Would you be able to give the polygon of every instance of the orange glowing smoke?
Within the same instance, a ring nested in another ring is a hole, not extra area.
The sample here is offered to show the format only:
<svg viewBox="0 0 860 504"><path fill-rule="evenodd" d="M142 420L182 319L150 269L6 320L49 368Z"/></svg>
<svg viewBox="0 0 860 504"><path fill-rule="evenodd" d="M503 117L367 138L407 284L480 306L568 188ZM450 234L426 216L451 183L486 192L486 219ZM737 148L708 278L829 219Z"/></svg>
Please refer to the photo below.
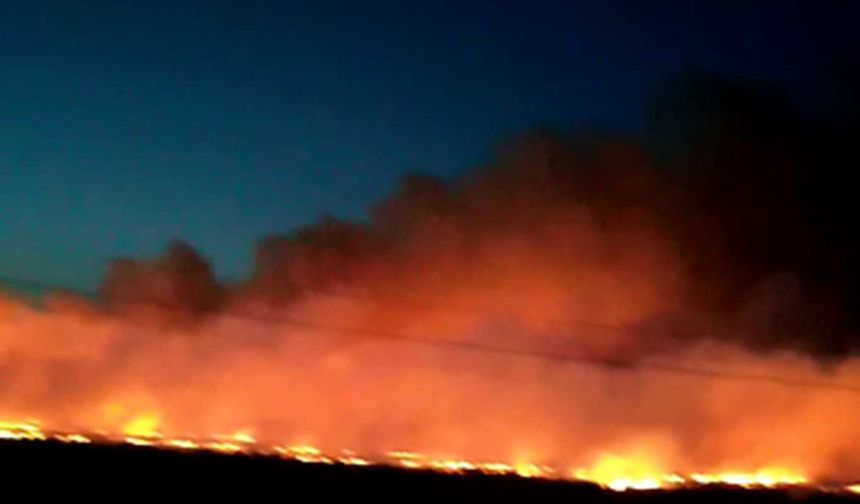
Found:
<svg viewBox="0 0 860 504"><path fill-rule="evenodd" d="M178 450L262 451L313 463L392 463L403 467L587 479L617 490L715 482L762 486L855 480L860 473L860 395L849 390L796 384L860 383L860 359L847 352L822 360L817 344L842 342L838 315L830 326L816 325L840 305L823 294L831 262L817 261L818 246L782 216L782 184L775 195L733 190L712 206L750 213L730 218L697 205L711 192L687 190L683 180L662 181L635 147L604 147L587 153L540 142L452 185L416 176L374 210L368 225L327 220L286 237L270 237L259 247L252 278L235 286L217 284L206 262L188 245L176 244L155 261L121 261L111 266L95 303L70 295L48 297L41 308L0 296L0 419L38 419L62 441L79 442L100 438ZM37 440L46 434L30 424L0 425L0 437ZM815 289L804 288L808 264L817 264ZM757 376L783 377L792 383L750 379ZM703 179L716 184L719 169ZM729 378L708 370L731 370Z"/></svg>
<svg viewBox="0 0 860 504"><path fill-rule="evenodd" d="M719 483L751 486L798 485L823 480L851 480L857 473L859 399L850 392L834 389L799 389L773 384L636 371L559 365L512 357L462 354L458 350L405 345L341 335L292 334L294 327L261 327L252 322L227 318L199 327L153 331L109 318L39 311L6 302L3 327L50 340L59 326L65 339L74 334L79 346L67 347L59 358L20 362L13 395L5 391L3 418L36 417L51 429L53 440L85 443L96 437L142 446L235 453L256 450L306 462L354 464L387 463L414 469L580 479L618 490ZM849 359L823 378L812 361L791 353L764 358L722 345L705 345L674 356L679 365L758 370L762 373L849 382L857 376L858 363ZM39 440L47 436L36 423L0 423L0 438ZM50 368L70 358L80 367L65 368L76 388L49 385ZM126 337L134 339L134 351L118 366L110 364L115 345L127 345ZM54 394L65 393L76 400L56 402ZM88 373L109 379L90 381ZM232 334L240 331L245 339L236 341Z"/></svg>

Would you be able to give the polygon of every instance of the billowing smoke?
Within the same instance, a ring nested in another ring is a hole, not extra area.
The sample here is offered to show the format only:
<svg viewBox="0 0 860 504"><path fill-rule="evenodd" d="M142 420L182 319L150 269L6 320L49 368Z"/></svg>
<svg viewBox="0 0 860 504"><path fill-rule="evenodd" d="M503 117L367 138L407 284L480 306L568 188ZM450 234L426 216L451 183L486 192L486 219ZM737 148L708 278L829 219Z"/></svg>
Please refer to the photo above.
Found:
<svg viewBox="0 0 860 504"><path fill-rule="evenodd" d="M372 454L401 448L467 459L543 462L564 468L587 465L608 454L640 460L660 471L753 470L774 465L824 479L860 476L860 395L835 387L797 386L825 383L860 384L857 323L857 235L850 225L849 185L839 170L857 160L846 126L809 118L769 92L711 81L661 102L645 140L609 137L570 138L563 133L540 131L503 144L488 164L450 182L415 174L371 210L368 222L351 222L329 217L285 235L267 237L258 245L252 276L239 284L219 285L203 257L179 241L154 261L122 260L111 266L95 303L68 294L49 297L40 309L9 298L0 301L0 416L34 417L71 428L117 430L142 416L175 435L206 436L244 429L271 443L311 442L330 449L349 448ZM753 379L749 376L781 377L793 384Z"/></svg>

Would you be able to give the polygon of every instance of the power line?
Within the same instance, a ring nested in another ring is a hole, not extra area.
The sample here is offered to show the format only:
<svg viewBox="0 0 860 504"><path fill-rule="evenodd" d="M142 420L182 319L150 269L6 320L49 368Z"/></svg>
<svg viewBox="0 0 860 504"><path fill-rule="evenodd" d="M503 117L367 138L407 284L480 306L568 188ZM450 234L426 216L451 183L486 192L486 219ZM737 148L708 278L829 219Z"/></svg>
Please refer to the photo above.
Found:
<svg viewBox="0 0 860 504"><path fill-rule="evenodd" d="M791 387L825 389L860 394L860 386L846 383L806 380L798 378L713 369L708 369L650 361L633 363L618 359L601 358L578 354L542 352L526 349L493 346L475 342L453 341L418 337L400 333L365 328L338 326L287 316L265 315L224 310L195 309L149 299L125 297L81 289L69 289L36 281L0 275L0 285L19 289L66 292L83 298L96 300L105 299L120 302L148 306L164 310L203 314L209 312L221 316L270 324L280 324L323 332L358 335L403 343L424 345L463 351L502 355L599 368L614 371L644 371L719 379L762 382Z"/></svg>

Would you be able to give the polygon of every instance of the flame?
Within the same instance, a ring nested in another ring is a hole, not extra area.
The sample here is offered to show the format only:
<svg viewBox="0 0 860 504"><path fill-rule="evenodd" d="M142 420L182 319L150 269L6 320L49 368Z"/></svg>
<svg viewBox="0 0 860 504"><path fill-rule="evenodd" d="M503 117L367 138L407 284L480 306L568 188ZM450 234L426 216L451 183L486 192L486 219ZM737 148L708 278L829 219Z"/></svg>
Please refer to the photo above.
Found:
<svg viewBox="0 0 860 504"><path fill-rule="evenodd" d="M123 426L122 431L127 437L139 439L153 439L162 437L158 430L160 423L159 416L149 413L137 416Z"/></svg>
<svg viewBox="0 0 860 504"><path fill-rule="evenodd" d="M656 460L640 453L623 455L604 453L597 456L591 465L563 472L549 466L523 461L514 463L477 461L451 458L436 458L417 452L402 450L387 451L382 458L363 457L353 450L344 449L337 455L327 455L321 448L308 444L266 446L259 443L248 429L240 430L226 436L215 436L210 440L195 441L188 438L164 436L157 429L159 423L156 416L146 414L135 417L123 427L122 432L112 435L102 430L103 443L125 443L130 445L186 451L207 451L225 454L270 454L289 460L307 463L363 466L376 465L393 465L412 470L427 470L445 473L480 473L490 475L514 475L527 478L564 479L593 483L613 491L630 491L664 489L701 485L730 485L749 489L805 486L816 487L802 472L780 467L769 467L748 471L731 470L709 473L694 473L687 475L664 471ZM0 426L0 440L15 441L55 441L65 443L87 444L97 442L90 436L79 433L47 432L37 421L1 421ZM850 492L860 494L860 483L837 487L816 486L821 490ZM565 478L558 474L569 474Z"/></svg>
<svg viewBox="0 0 860 504"><path fill-rule="evenodd" d="M622 457L611 454L600 455L591 468L582 468L574 471L573 476L578 479L597 483L613 490L620 491L630 489L641 490L661 488L664 484L668 482L662 472L653 466L649 461L639 457Z"/></svg>
<svg viewBox="0 0 860 504"><path fill-rule="evenodd" d="M204 444L205 448L212 451L217 452L228 454L232 454L239 453L243 451L242 445L235 443L223 441L215 441Z"/></svg>
<svg viewBox="0 0 860 504"><path fill-rule="evenodd" d="M546 477L552 471L545 467L540 466L536 464L524 461L519 461L514 466L514 473L522 477L528 478L537 477Z"/></svg>
<svg viewBox="0 0 860 504"><path fill-rule="evenodd" d="M238 443L249 444L256 444L256 439L252 435L249 430L241 430L237 431L230 436L230 438Z"/></svg>
<svg viewBox="0 0 860 504"><path fill-rule="evenodd" d="M201 445L193 441L185 439L171 439L166 441L165 446L178 449L185 450L197 450L201 449Z"/></svg>
<svg viewBox="0 0 860 504"><path fill-rule="evenodd" d="M44 440L46 436L42 433L38 422L29 421L27 422L0 422L0 440Z"/></svg>
<svg viewBox="0 0 860 504"><path fill-rule="evenodd" d="M514 467L510 465L505 463L495 462L490 462L488 463L478 463L477 466L480 471L486 474L499 474L497 475L511 474L515 472Z"/></svg>
<svg viewBox="0 0 860 504"><path fill-rule="evenodd" d="M729 471L716 474L692 474L691 479L696 482L702 484L714 484L716 483L727 484L748 488L755 487L763 487L770 488L778 486L789 486L802 485L808 483L808 478L798 472L782 468L765 468L752 472Z"/></svg>
<svg viewBox="0 0 860 504"><path fill-rule="evenodd" d="M307 463L318 463L331 464L335 461L330 457L322 455L322 450L314 446L308 445L293 445L284 447L275 447L274 452L284 458L291 459Z"/></svg>
<svg viewBox="0 0 860 504"><path fill-rule="evenodd" d="M359 456L352 450L342 450L342 456L336 458L336 461L341 464L348 465L367 466L371 464L370 461Z"/></svg>
<svg viewBox="0 0 860 504"><path fill-rule="evenodd" d="M59 434L54 437L57 441L66 443L87 444L92 443L92 440L86 436L79 434Z"/></svg>

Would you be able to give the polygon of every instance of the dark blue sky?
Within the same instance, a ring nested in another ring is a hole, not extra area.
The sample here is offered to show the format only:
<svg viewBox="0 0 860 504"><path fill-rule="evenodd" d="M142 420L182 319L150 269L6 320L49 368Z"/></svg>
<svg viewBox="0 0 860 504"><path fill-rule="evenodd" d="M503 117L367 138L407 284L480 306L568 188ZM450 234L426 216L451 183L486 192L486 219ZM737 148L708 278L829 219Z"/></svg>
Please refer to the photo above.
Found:
<svg viewBox="0 0 860 504"><path fill-rule="evenodd" d="M414 2L164 1L62 2L4 1L0 25L0 274L85 286L96 281L99 261L59 249L79 249L105 255L155 253L172 237L183 237L211 257L220 274L233 277L246 271L254 240L267 233L288 230L325 212L360 219L368 204L393 188L402 172L419 169L449 177L481 161L499 139L540 123L591 125L634 132L641 128L641 108L654 87L689 67L777 82L802 95L816 89L820 69L855 41L858 16L825 9L822 2L576 2L436 1Z"/></svg>

